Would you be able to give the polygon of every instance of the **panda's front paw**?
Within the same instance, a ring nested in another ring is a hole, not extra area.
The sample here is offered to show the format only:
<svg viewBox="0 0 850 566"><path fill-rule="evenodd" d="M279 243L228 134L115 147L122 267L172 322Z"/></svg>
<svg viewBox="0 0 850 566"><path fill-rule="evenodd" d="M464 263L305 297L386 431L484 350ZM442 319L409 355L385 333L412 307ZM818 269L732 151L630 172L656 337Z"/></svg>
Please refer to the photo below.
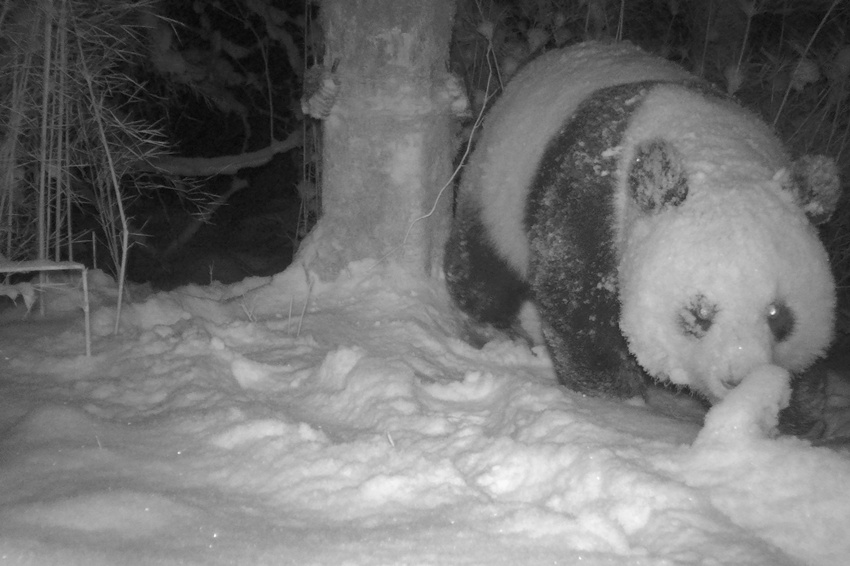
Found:
<svg viewBox="0 0 850 566"><path fill-rule="evenodd" d="M809 439L818 445L850 446L850 368L844 363L828 360L818 363L795 379L790 406L780 413L779 427L781 432Z"/></svg>
<svg viewBox="0 0 850 566"><path fill-rule="evenodd" d="M827 397L826 391L827 377L827 369L823 364L819 363L802 374L795 376L792 383L792 393L789 405L780 412L778 426L780 433L792 435L813 440L824 437L826 429L824 419Z"/></svg>

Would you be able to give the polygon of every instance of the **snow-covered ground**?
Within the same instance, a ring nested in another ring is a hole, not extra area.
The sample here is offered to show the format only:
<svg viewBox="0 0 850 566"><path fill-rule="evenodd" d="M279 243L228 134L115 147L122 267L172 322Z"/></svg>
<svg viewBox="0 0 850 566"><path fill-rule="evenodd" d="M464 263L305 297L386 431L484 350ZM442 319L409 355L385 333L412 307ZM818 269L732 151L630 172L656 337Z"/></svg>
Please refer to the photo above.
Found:
<svg viewBox="0 0 850 566"><path fill-rule="evenodd" d="M401 272L361 261L333 283L320 283L296 266L271 280L254 279L234 286L192 287L146 296L138 288L124 313L119 335L113 336L116 288L107 277L92 271L94 356L85 358L79 288L57 288L46 292L48 315L22 318L23 304L0 315L0 564L355 564L782 565L847 565L850 556L850 453L768 433L787 388L785 371L761 367L707 416L705 427L640 404L584 398L557 386L545 351L499 339L478 351L460 340L440 286L410 279Z"/></svg>

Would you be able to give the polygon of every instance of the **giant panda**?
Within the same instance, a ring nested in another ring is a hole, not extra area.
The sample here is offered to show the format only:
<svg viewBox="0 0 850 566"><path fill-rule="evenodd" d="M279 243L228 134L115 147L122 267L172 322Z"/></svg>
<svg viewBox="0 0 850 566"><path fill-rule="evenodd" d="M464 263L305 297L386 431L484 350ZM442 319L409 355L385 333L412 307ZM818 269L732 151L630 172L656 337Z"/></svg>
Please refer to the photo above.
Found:
<svg viewBox="0 0 850 566"><path fill-rule="evenodd" d="M805 156L793 162L773 131L756 116L678 66L627 44L589 43L546 53L527 65L513 78L487 115L479 139L463 173L457 195L455 216L445 251L444 270L450 297L476 323L512 329L525 302L535 305L557 377L562 384L583 394L629 397L643 393L647 374L660 381L688 387L711 403L718 402L757 366L770 363L799 373L824 353L832 338L836 292L827 256L814 227L834 211L840 191L836 166L828 158Z"/></svg>

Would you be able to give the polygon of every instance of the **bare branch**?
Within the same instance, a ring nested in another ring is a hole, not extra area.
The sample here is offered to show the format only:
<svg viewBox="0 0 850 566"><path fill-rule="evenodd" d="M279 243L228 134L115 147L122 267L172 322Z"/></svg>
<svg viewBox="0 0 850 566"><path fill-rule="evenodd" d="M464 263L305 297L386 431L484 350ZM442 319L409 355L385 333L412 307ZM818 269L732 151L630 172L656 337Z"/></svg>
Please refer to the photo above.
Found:
<svg viewBox="0 0 850 566"><path fill-rule="evenodd" d="M240 170L246 168L258 167L267 164L275 155L286 152L302 145L301 131L296 131L289 134L285 140L272 142L269 146L253 152L209 158L164 157L149 162L141 169L171 175L190 176L207 176L223 174L234 174Z"/></svg>

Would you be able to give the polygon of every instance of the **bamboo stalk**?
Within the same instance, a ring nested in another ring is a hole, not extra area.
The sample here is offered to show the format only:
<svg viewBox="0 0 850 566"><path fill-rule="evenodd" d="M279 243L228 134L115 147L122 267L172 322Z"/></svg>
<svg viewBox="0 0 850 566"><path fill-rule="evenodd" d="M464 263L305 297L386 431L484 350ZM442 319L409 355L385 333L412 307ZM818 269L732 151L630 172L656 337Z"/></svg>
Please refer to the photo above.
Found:
<svg viewBox="0 0 850 566"><path fill-rule="evenodd" d="M65 140L66 162L63 172L66 206L66 233L68 257L69 261L74 261L74 257L73 246L74 242L73 231L73 223L72 204L73 206L70 172L70 164L71 160L70 151L70 128L64 128ZM66 103L64 107L66 124L71 124L70 118L69 107Z"/></svg>
<svg viewBox="0 0 850 566"><path fill-rule="evenodd" d="M59 36L57 51L59 87L55 95L55 109L54 120L56 149L55 154L56 159L53 165L53 177L55 181L55 190L53 202L55 207L54 214L54 229L55 233L54 246L54 261L61 261L63 213L64 195L66 186L65 181L68 171L68 164L67 147L65 143L69 129L65 120L67 87L69 73L67 51L68 30L67 5L67 0L62 0L59 11L58 32Z"/></svg>
<svg viewBox="0 0 850 566"><path fill-rule="evenodd" d="M103 122L102 110L104 103L103 97L98 98L95 93L92 80L92 76L89 70L84 57L80 57L83 68L83 76L88 89L91 104L100 139L108 165L108 169L122 228L122 254L118 279L118 292L115 323L113 333L117 334L120 327L120 320L123 301L129 243L129 233L126 216L120 192L119 182L115 169L115 165ZM77 43L80 54L83 55L83 49L78 35Z"/></svg>
<svg viewBox="0 0 850 566"><path fill-rule="evenodd" d="M38 198L37 203L38 259L46 259L47 253L47 238L45 231L46 185L47 170L44 165L47 158L47 133L49 101L49 94L51 89L50 72L52 47L51 21L49 15L52 11L53 0L47 0L47 9L40 11L43 18L43 55L41 113L40 130L39 163Z"/></svg>
<svg viewBox="0 0 850 566"><path fill-rule="evenodd" d="M81 271L81 275L83 291L83 306L85 322L85 338L86 356L91 357L91 333L90 310L88 286L88 270L84 267Z"/></svg>
<svg viewBox="0 0 850 566"><path fill-rule="evenodd" d="M49 111L49 103L51 87L50 74L52 48L52 23L50 17L51 10L53 4L52 0L47 0L47 9L40 12L43 18L43 54L41 112L39 146L39 164L37 214L37 236L38 260L44 260L47 256L47 242L46 209L48 196L47 191L47 170L45 166L48 150L47 143ZM46 277L45 272L39 271L39 283L44 287ZM45 315L45 305L43 299L39 304L39 311L42 317Z"/></svg>

